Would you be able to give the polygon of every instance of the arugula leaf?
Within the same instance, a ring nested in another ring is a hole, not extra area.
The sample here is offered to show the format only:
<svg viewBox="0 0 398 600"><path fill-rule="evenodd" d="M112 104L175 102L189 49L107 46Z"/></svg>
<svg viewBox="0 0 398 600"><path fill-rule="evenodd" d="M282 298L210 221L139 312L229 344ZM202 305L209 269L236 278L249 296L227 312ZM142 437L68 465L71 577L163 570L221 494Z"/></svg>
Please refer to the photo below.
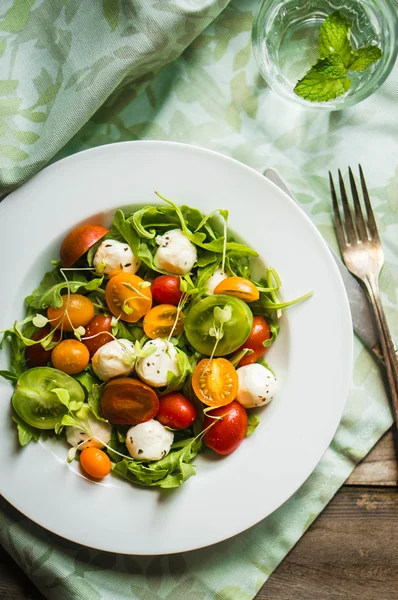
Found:
<svg viewBox="0 0 398 600"><path fill-rule="evenodd" d="M382 57L382 53L381 49L377 46L369 46L360 48L352 53L352 58L350 63L348 67L350 71L362 71L368 68L372 64L377 61Z"/></svg>
<svg viewBox="0 0 398 600"><path fill-rule="evenodd" d="M62 300L61 293L68 285L57 267L50 272L46 272L40 284L24 301L28 306L37 310L42 310L50 306L53 308L58 308L62 306ZM98 278L88 281L85 276L77 272L72 271L68 276L69 285L71 293L75 293L81 288L91 291L99 288L104 278Z"/></svg>
<svg viewBox="0 0 398 600"><path fill-rule="evenodd" d="M11 383L16 384L18 380L18 376L15 373L15 372L8 370L0 370L0 376L7 380L13 382Z"/></svg>
<svg viewBox="0 0 398 600"><path fill-rule="evenodd" d="M141 339L143 335L143 329L137 325L131 324L126 323L119 320L116 325L112 327L112 334L118 338L125 339L134 342Z"/></svg>
<svg viewBox="0 0 398 600"><path fill-rule="evenodd" d="M280 325L272 320L268 320L271 334L271 337L263 342L262 345L266 348L272 345L275 341L280 329Z"/></svg>
<svg viewBox="0 0 398 600"><path fill-rule="evenodd" d="M246 433L246 437L250 436L254 431L257 427L260 422L260 420L256 414L251 412L248 415L248 423Z"/></svg>
<svg viewBox="0 0 398 600"><path fill-rule="evenodd" d="M95 383L89 392L87 400L88 404L91 411L98 420L108 422L100 415L100 401L104 384L99 384Z"/></svg>
<svg viewBox="0 0 398 600"><path fill-rule="evenodd" d="M115 228L131 248L136 255L137 253L140 241L139 237L133 226L125 217L123 211L119 209L115 214L113 220L113 228Z"/></svg>
<svg viewBox="0 0 398 600"><path fill-rule="evenodd" d="M38 441L40 437L40 431L37 429L29 425L14 412L12 419L17 425L18 439L20 445L25 446L33 439L34 441Z"/></svg>
<svg viewBox="0 0 398 600"><path fill-rule="evenodd" d="M336 11L328 16L323 23L320 29L320 33L318 43L318 51L321 58L326 58L335 53L339 55L345 67L347 67L350 61L351 55L350 35L351 25L345 16L338 11Z"/></svg>
<svg viewBox="0 0 398 600"><path fill-rule="evenodd" d="M193 466L189 464L197 455L202 446L202 441L197 438L190 438L173 444L169 454L161 460L154 462L138 462L133 460L123 459L112 466L112 471L137 484L148 486L158 486L162 488L175 488L180 486L190 477L196 474Z"/></svg>
<svg viewBox="0 0 398 600"><path fill-rule="evenodd" d="M177 354L176 358L177 358L178 375L171 371L168 371L167 376L167 387L158 394L161 395L174 391L178 390L182 388L186 379L193 371L193 365L185 352L183 352L180 348L176 347Z"/></svg>
<svg viewBox="0 0 398 600"><path fill-rule="evenodd" d="M99 383L98 378L94 376L90 368L85 368L87 369L73 376L82 386L84 389L87 397L90 392L94 386Z"/></svg>
<svg viewBox="0 0 398 600"><path fill-rule="evenodd" d="M0 376L10 381L14 384L16 384L19 377L24 372L26 363L25 350L25 345L21 339L18 336L14 330L9 329L4 332L2 340L0 344L0 349L2 349L5 341L9 338L10 344L10 349L11 357L10 370L0 370Z"/></svg>

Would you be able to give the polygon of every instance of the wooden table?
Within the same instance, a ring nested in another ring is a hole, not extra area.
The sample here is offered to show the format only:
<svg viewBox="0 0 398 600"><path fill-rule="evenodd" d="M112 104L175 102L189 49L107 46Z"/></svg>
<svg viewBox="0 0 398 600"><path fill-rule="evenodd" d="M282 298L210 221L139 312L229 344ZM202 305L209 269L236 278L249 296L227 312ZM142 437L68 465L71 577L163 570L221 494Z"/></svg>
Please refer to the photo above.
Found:
<svg viewBox="0 0 398 600"><path fill-rule="evenodd" d="M257 600L398 600L398 472L394 452L391 433L388 433L356 469L352 475L328 506L270 578L257 596ZM6 553L0 549L0 600L45 600Z"/></svg>

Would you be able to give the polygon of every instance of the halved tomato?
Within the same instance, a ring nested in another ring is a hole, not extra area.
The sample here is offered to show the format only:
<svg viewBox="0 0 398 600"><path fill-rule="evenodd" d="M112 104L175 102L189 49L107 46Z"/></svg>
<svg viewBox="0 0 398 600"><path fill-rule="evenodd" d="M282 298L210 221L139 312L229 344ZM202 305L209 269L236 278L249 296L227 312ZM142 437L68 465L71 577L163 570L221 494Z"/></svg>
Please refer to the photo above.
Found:
<svg viewBox="0 0 398 600"><path fill-rule="evenodd" d="M195 368L192 378L192 384L194 392L201 402L209 406L223 406L233 401L236 397L238 390L238 376L234 367L227 359L220 358L214 359L204 359L199 362Z"/></svg>
<svg viewBox="0 0 398 600"><path fill-rule="evenodd" d="M152 303L152 296L151 289L143 279L136 275L129 273L120 273L110 279L106 287L106 301L109 309L113 315L123 321L130 322L137 322L151 309Z"/></svg>
<svg viewBox="0 0 398 600"><path fill-rule="evenodd" d="M155 417L159 409L159 400L154 390L150 387L139 380L132 378L125 377L112 380L106 384L102 393L100 404L102 414L111 424L130 425L134 425L145 422Z"/></svg>
<svg viewBox="0 0 398 600"><path fill-rule="evenodd" d="M146 335L151 339L168 337L172 331L172 335L179 335L183 330L183 314L181 311L178 315L177 307L170 304L161 304L151 309L145 316L143 322L143 328Z"/></svg>
<svg viewBox="0 0 398 600"><path fill-rule="evenodd" d="M214 291L215 294L224 294L233 296L247 302L255 301L259 299L259 292L255 285L249 280L242 277L234 276L232 277L228 277L222 280L216 287Z"/></svg>
<svg viewBox="0 0 398 600"><path fill-rule="evenodd" d="M67 268L72 266L80 258L95 244L108 233L108 229L107 229L101 225L82 225L72 230L65 238L62 243L60 250L60 257L62 266Z"/></svg>

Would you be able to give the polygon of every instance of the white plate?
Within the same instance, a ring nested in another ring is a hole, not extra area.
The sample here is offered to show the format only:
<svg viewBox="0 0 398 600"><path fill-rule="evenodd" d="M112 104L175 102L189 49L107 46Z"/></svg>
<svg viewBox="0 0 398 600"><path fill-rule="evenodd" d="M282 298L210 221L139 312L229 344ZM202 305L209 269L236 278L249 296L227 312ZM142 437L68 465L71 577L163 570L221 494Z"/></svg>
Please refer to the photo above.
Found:
<svg viewBox="0 0 398 600"><path fill-rule="evenodd" d="M102 483L94 484L79 474L77 464L66 465L66 447L60 442L31 443L23 449L17 448L15 431L10 416L11 385L3 380L0 384L0 447L1 463L0 491L9 502L34 521L59 535L81 544L108 551L133 554L162 554L191 550L221 541L247 529L274 511L298 489L314 469L331 441L341 417L349 386L352 362L352 326L346 294L336 266L321 236L301 210L281 191L257 172L225 156L201 148L166 142L130 142L100 147L72 156L45 169L0 204L0 247L2 292L0 296L0 329L4 328L23 315L23 298L37 285L52 259L57 258L61 241L67 231L82 221L97 222L109 219L109 211L131 203L159 203L153 192L157 190L180 204L186 203L207 213L217 208L227 208L230 212L230 227L258 251L265 262L277 268L282 278L284 299L293 298L313 288L316 292L310 300L288 309L283 319L280 337L267 355L267 360L275 371L280 383L280 391L273 403L263 410L259 428L229 457L219 458L209 453L196 458L197 474L179 489L167 492L136 487L115 477L109 477ZM6 368L7 361L3 351L0 368Z"/></svg>

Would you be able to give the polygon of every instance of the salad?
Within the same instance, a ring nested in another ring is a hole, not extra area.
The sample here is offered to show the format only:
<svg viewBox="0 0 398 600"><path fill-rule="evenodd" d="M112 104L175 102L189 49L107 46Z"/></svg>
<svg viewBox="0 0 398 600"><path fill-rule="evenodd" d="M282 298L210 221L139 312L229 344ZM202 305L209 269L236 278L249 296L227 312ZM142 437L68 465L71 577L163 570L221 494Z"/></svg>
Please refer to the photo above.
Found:
<svg viewBox="0 0 398 600"><path fill-rule="evenodd" d="M277 386L275 374L262 358L278 335L281 310L306 298L312 293L288 302L279 300L281 282L276 270L268 266L257 280L252 276L251 259L259 254L253 249L235 240L228 230L228 211L218 210L205 216L198 209L178 205L158 194L165 204L146 206L129 214L117 209L109 230L101 225L80 225L67 234L61 246L59 260L52 261L52 269L45 274L39 286L25 299L26 317L3 332L1 347L8 345L11 351L10 368L0 373L15 386L11 401L19 442L22 446L48 436L63 438L70 446L67 461L79 460L84 473L98 480L112 472L138 485L177 488L196 472L192 460L206 447L221 455L229 455L254 431L259 421L256 407L264 406L273 399Z"/></svg>

